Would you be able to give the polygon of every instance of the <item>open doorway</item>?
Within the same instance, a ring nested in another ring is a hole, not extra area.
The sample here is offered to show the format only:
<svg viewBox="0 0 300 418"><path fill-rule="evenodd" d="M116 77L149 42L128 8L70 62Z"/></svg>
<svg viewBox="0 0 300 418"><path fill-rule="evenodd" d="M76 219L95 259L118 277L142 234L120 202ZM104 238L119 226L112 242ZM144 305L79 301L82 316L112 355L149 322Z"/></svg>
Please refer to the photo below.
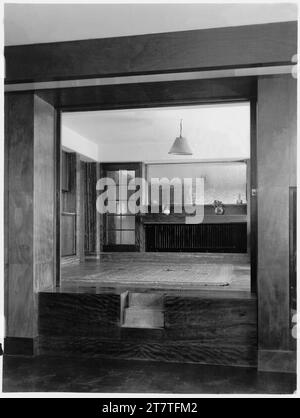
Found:
<svg viewBox="0 0 300 418"><path fill-rule="evenodd" d="M206 105L72 112L62 113L61 239L62 285L101 286L116 286L128 290L132 289L205 290L251 292L251 211L250 200L251 178L251 149L250 102L238 102ZM150 185L153 178L181 179L183 183L185 178L204 180L204 199L198 203L193 186L183 192L184 199L188 196L189 202L196 207L203 205L203 220L199 223L186 223L187 214L183 207L179 214L174 197L174 188L171 187L167 205L162 203L162 190L153 198ZM96 206L99 193L95 188L99 178L108 178L114 181L116 193L116 212L98 213ZM147 181L141 196L143 211L133 214L127 209L130 196L139 190L139 186L129 192L128 184L138 178ZM192 151L192 155L172 155L169 151L175 138L179 136L179 122L183 119L183 134L186 138ZM126 197L119 192L127 189Z"/></svg>

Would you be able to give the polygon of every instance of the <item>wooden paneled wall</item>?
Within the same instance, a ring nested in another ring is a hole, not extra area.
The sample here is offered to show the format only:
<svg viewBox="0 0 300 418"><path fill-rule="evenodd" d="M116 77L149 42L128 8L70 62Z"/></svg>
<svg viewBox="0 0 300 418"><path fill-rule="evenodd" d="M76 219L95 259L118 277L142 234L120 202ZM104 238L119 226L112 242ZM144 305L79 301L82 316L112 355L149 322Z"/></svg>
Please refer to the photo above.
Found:
<svg viewBox="0 0 300 418"><path fill-rule="evenodd" d="M6 302L6 338L19 337L25 339L31 339L37 337L37 292L54 286L55 218L55 191L54 187L55 147L55 111L53 107L32 93L23 93L5 96L5 143L7 163L6 174L6 194L8 201L6 218L7 222L5 233L7 246L5 288L7 297Z"/></svg>
<svg viewBox="0 0 300 418"><path fill-rule="evenodd" d="M289 186L296 186L296 140L297 128L296 124L297 110L297 82L290 74L281 76L261 77L258 82L258 112L257 153L258 175L258 302L259 316L259 368L264 369L289 369L295 365L292 361L294 357L291 351L291 342L289 286ZM292 360L288 364L287 356Z"/></svg>

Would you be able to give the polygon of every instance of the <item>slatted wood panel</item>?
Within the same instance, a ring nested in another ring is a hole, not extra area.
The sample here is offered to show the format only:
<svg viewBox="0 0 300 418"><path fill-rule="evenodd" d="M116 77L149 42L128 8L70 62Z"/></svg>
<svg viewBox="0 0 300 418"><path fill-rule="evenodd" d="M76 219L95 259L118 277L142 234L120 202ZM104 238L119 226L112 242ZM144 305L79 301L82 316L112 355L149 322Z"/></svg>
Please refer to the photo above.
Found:
<svg viewBox="0 0 300 418"><path fill-rule="evenodd" d="M247 249L247 223L232 223L230 224L197 224L193 225L179 224L159 224L145 225L146 231L146 251L182 251L191 252L195 251L204 252L223 252L246 253Z"/></svg>

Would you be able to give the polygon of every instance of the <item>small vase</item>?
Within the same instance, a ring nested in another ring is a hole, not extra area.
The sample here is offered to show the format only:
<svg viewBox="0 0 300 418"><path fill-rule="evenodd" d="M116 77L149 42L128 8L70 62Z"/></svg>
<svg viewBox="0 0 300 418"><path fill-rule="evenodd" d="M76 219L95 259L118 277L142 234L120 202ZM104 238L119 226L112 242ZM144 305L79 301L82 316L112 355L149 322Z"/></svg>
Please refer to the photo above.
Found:
<svg viewBox="0 0 300 418"><path fill-rule="evenodd" d="M215 209L215 214L218 215L223 215L225 211L224 208L225 207L220 206L216 206Z"/></svg>

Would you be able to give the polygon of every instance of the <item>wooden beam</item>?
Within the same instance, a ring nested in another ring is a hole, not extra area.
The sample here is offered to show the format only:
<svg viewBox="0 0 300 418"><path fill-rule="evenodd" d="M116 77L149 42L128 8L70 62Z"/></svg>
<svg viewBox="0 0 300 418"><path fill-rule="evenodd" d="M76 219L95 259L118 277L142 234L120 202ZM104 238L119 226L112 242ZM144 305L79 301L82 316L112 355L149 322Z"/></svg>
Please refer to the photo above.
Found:
<svg viewBox="0 0 300 418"><path fill-rule="evenodd" d="M227 101L234 101L249 100L256 97L257 91L256 87L257 83L255 77L240 77L238 78L232 78L201 80L178 81L155 83L132 84L89 87L68 88L56 90L45 90L36 92L38 95L53 105L65 111L82 110L113 109L141 107L155 107L179 105L199 103L213 103Z"/></svg>
<svg viewBox="0 0 300 418"><path fill-rule="evenodd" d="M266 24L186 31L157 34L64 42L14 46L5 47L6 71L6 82L10 83L88 78L103 76L107 77L120 75L162 73L174 71L205 70L220 68L238 68L253 66L286 64L291 63L292 56L297 53L297 22L282 22Z"/></svg>

